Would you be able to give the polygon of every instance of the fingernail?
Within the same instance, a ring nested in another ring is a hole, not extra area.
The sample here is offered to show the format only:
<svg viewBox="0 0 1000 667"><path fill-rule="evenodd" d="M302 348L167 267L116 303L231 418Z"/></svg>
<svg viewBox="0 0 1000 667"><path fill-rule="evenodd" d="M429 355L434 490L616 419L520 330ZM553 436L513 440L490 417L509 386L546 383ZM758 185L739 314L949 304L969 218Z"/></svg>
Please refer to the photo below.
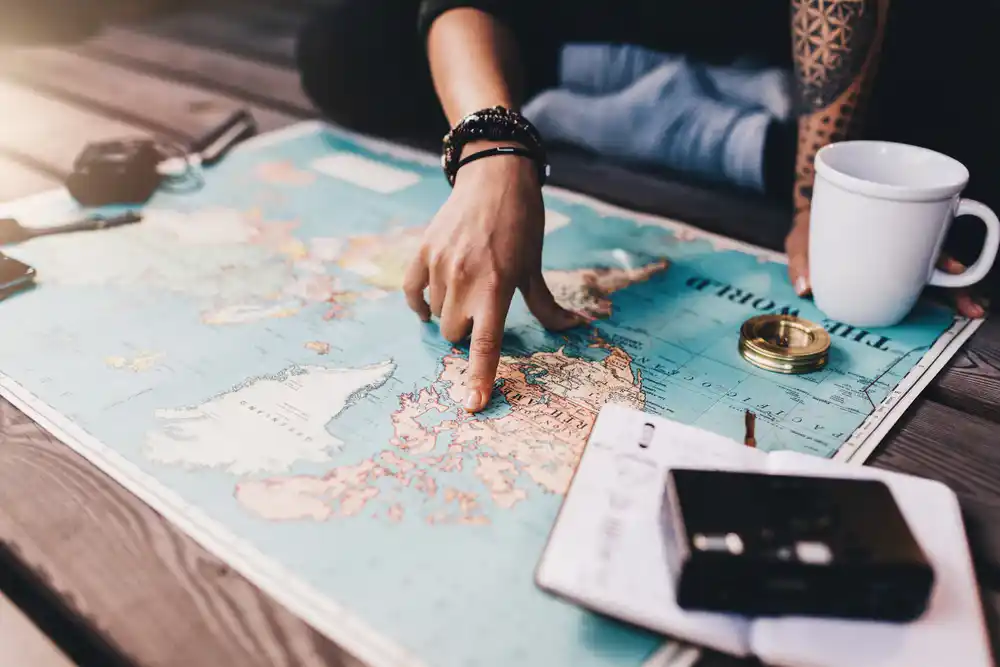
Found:
<svg viewBox="0 0 1000 667"><path fill-rule="evenodd" d="M799 296L804 296L808 292L809 288L808 280L805 276L801 276L796 279L795 283L794 288L796 292Z"/></svg>
<svg viewBox="0 0 1000 667"><path fill-rule="evenodd" d="M985 313L984 309L981 305L975 304L970 309L973 318L981 318Z"/></svg>
<svg viewBox="0 0 1000 667"><path fill-rule="evenodd" d="M473 412L479 410L483 407L483 396L481 391L477 389L470 389L468 392L465 404L466 411Z"/></svg>

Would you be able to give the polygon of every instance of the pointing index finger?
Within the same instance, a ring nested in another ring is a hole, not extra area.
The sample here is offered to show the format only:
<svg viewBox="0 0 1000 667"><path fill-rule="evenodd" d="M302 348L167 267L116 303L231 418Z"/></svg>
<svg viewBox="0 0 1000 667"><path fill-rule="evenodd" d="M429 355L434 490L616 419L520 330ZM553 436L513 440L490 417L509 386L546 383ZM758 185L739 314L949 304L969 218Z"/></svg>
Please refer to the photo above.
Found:
<svg viewBox="0 0 1000 667"><path fill-rule="evenodd" d="M470 347L468 378L466 384L467 390L465 408L468 412L479 412L488 404L493 388L500 359L506 309L495 303L487 307L480 316L474 318Z"/></svg>

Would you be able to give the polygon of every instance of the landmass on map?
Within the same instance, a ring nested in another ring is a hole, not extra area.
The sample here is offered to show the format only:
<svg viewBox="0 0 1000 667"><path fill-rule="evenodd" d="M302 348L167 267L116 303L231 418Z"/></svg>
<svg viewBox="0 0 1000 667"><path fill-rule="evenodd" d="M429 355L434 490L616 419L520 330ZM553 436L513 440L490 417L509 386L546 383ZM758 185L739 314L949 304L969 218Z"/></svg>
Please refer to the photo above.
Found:
<svg viewBox="0 0 1000 667"><path fill-rule="evenodd" d="M156 410L158 428L146 435L146 453L149 459L157 463L222 469L234 475L285 471L298 462L324 462L344 445L342 441L327 429L328 423L358 400L384 384L394 372L395 362L387 361L376 365L359 368L334 368L319 366L292 367L275 374L249 379L230 390L192 407Z"/></svg>
<svg viewBox="0 0 1000 667"><path fill-rule="evenodd" d="M612 401L643 409L645 401L641 375L627 352L595 336L590 348L604 355L598 360L568 354L565 349L536 352L524 357L504 355L499 362L497 390L507 412L501 415L471 416L461 408L467 358L457 350L442 359L440 374L425 387L399 397L399 408L392 414L393 434L389 448L353 465L335 467L322 476L300 475L244 480L237 485L236 497L243 506L266 520L321 520L358 515L381 496L387 496L380 510L390 521L402 520L404 504L396 499L407 492L417 493L427 523L488 524L486 504L507 510L526 500L530 493L564 494L600 407ZM610 314L609 294L645 280L669 266L665 259L634 269L609 268L549 272L546 276L564 303L602 315ZM448 475L468 468L487 490L488 499L480 498L480 492L439 483ZM423 423L427 415L438 415L433 426Z"/></svg>
<svg viewBox="0 0 1000 667"><path fill-rule="evenodd" d="M381 493L387 479L396 483L395 493L407 488L416 490L421 500L442 499L448 508L428 512L423 518L431 523L486 523L481 500L473 491L457 489L451 494L437 482L438 473L461 472L467 465L488 490L491 502L506 510L526 499L530 491L562 495L566 490L591 428L601 407L611 400L641 409L644 403L640 377L627 353L617 348L606 348L606 356L600 362L568 355L563 350L539 352L524 358L503 356L498 369L500 399L511 409L504 416L484 418L466 414L461 406L467 358L457 351L444 358L442 372L428 388L400 396L399 408L392 416L394 435L388 448L354 465L335 467L322 476L300 475L241 481L235 496L248 509L267 520L326 519L336 516L354 516ZM422 418L432 412L448 417L433 426L422 425Z"/></svg>
<svg viewBox="0 0 1000 667"><path fill-rule="evenodd" d="M118 370L125 370L137 373L148 371L158 365L164 359L165 354L161 352L149 352L147 353L142 353L132 357L116 356L106 357L105 364L109 367Z"/></svg>
<svg viewBox="0 0 1000 667"><path fill-rule="evenodd" d="M670 262L666 259L662 259L635 268L621 267L560 271L556 270L544 272L545 280L557 301L565 308L595 317L609 317L612 313L611 294L632 285L646 281L654 275L667 270Z"/></svg>

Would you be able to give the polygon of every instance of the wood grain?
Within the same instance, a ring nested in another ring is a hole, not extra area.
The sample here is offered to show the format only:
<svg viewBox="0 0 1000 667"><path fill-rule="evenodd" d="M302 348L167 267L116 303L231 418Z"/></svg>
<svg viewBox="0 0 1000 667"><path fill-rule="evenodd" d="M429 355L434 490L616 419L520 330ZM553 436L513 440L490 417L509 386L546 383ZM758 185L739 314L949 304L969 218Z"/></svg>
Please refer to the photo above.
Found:
<svg viewBox="0 0 1000 667"><path fill-rule="evenodd" d="M26 617L23 612L0 592L0 663L7 665L22 665L36 667L71 667L72 663L65 654Z"/></svg>
<svg viewBox="0 0 1000 667"><path fill-rule="evenodd" d="M250 61L217 49L194 46L158 37L127 28L111 27L76 49L78 53L97 59L115 63L148 73L222 92L300 117L312 117L316 115L315 107L302 90L297 72L293 69Z"/></svg>
<svg viewBox="0 0 1000 667"><path fill-rule="evenodd" d="M93 60L78 54L51 49L20 49L7 54L0 62L0 74L20 83L81 106L114 116L174 139L189 139L199 135L237 108L245 106L251 110L262 132L287 126L298 119L283 113L246 104L242 100L182 83L157 78L117 65Z"/></svg>
<svg viewBox="0 0 1000 667"><path fill-rule="evenodd" d="M924 399L911 409L869 461L873 466L914 475L943 482L957 493L963 511L967 533L980 576L984 584L1000 589L1000 466L1000 425Z"/></svg>
<svg viewBox="0 0 1000 667"><path fill-rule="evenodd" d="M1000 504L1000 425L930 401L923 401L911 409L870 461L872 465L937 480L946 484L959 494L987 504Z"/></svg>
<svg viewBox="0 0 1000 667"><path fill-rule="evenodd" d="M169 524L163 518L33 423L7 402L0 400L0 540L9 545L19 561L44 579L65 605L127 659L142 666L214 667L218 665L281 666L357 665L350 657Z"/></svg>
<svg viewBox="0 0 1000 667"><path fill-rule="evenodd" d="M1000 423L1000 317L993 315L987 319L932 386L929 394L935 401ZM1000 441L1000 435L995 440Z"/></svg>
<svg viewBox="0 0 1000 667"><path fill-rule="evenodd" d="M44 173L64 175L70 171L77 155L88 141L106 140L141 134L140 130L134 126L99 114L77 108L71 105L12 83L0 80L0 106L5 116L0 125L0 152L16 158L18 162L34 165Z"/></svg>
<svg viewBox="0 0 1000 667"><path fill-rule="evenodd" d="M307 15L302 5L311 4L315 6L322 3L286 2L280 6L263 6L259 3L243 3L237 2L225 7L179 13L142 25L141 30L179 42L222 49L257 61L262 61L286 67L293 67L296 37Z"/></svg>

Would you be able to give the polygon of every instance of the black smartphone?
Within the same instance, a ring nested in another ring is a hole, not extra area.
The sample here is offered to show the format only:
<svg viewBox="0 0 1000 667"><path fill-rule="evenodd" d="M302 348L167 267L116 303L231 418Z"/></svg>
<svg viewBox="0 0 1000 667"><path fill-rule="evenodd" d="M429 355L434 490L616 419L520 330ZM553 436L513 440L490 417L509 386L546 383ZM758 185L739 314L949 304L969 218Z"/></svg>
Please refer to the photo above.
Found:
<svg viewBox="0 0 1000 667"><path fill-rule="evenodd" d="M885 483L875 480L784 475L692 469L669 470L664 488L662 519L669 567L675 586L677 604L684 609L735 613L750 616L801 615L903 622L918 618L926 608L935 574Z"/></svg>
<svg viewBox="0 0 1000 667"><path fill-rule="evenodd" d="M24 263L0 253L0 298L2 298L33 285L36 275L35 269Z"/></svg>

